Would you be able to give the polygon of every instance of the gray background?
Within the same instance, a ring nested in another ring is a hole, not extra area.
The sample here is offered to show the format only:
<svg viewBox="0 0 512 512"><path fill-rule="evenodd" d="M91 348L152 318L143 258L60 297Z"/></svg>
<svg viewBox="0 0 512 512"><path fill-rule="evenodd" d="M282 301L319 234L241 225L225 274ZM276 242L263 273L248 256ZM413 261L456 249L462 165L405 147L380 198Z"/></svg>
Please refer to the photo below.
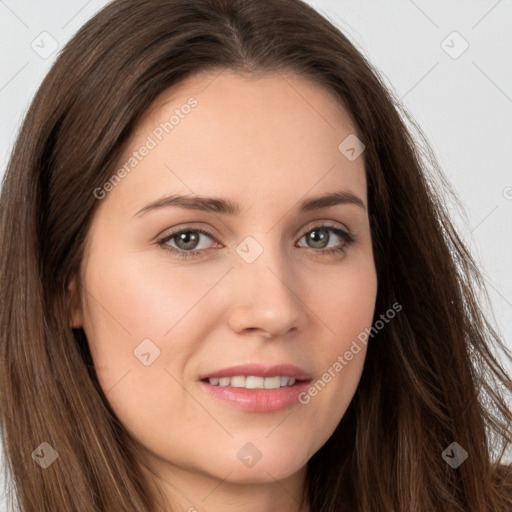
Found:
<svg viewBox="0 0 512 512"><path fill-rule="evenodd" d="M512 0L449 1L445 0L372 0L308 0L311 4L335 23L383 75L389 88L395 92L426 134L441 166L462 202L466 218L452 205L450 209L462 236L483 271L491 302L486 308L502 336L512 350L512 272L510 264L512 249L512 153L512 68L510 57L512 46ZM62 48L83 23L109 2L102 0L0 0L0 173L4 173L10 151L23 116L42 79L55 59L58 49L51 54L52 44ZM0 510L6 509L0 497Z"/></svg>

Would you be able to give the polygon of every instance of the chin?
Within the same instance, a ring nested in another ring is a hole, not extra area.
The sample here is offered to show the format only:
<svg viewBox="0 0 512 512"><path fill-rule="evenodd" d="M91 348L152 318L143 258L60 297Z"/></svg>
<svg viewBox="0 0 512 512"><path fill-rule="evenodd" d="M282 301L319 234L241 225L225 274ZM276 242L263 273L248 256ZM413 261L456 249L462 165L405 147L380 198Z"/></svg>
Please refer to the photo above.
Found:
<svg viewBox="0 0 512 512"><path fill-rule="evenodd" d="M262 454L260 459L255 462L251 461L243 462L237 458L225 460L221 465L219 458L215 468L216 476L230 482L240 484L251 484L275 482L277 480L283 480L302 470L306 465L310 457L303 454L299 458L297 453L280 453L276 450L267 456Z"/></svg>

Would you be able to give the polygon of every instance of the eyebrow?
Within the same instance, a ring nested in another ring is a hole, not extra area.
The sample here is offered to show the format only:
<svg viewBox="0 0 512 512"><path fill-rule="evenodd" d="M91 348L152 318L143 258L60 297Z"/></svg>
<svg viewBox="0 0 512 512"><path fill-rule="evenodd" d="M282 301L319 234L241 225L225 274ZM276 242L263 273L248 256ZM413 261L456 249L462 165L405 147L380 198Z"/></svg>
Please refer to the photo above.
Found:
<svg viewBox="0 0 512 512"><path fill-rule="evenodd" d="M200 196L190 196L172 195L147 204L133 216L140 216L150 211L166 207L174 206L187 209L235 216L240 214L241 208L239 204L230 200L220 198ZM366 205L358 196L349 191L337 191L320 196L306 199L299 204L298 209L299 213L304 213L330 207L341 204L352 204L366 210Z"/></svg>

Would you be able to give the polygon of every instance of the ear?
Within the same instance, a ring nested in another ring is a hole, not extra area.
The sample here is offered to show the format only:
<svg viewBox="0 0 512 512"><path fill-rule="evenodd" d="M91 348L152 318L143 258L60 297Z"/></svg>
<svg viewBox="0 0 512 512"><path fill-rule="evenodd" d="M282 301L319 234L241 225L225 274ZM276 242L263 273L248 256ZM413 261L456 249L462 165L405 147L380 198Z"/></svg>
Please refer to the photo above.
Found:
<svg viewBox="0 0 512 512"><path fill-rule="evenodd" d="M83 316L80 299L78 295L76 284L76 277L73 277L68 287L69 295L70 295L71 321L70 327L75 328L79 328L83 327Z"/></svg>

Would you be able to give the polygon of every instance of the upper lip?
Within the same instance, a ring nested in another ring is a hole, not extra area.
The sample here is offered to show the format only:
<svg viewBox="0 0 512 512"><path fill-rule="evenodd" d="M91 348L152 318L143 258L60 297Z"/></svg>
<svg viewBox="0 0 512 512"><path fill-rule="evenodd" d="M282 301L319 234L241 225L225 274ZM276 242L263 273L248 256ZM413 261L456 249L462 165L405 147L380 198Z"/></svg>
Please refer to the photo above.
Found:
<svg viewBox="0 0 512 512"><path fill-rule="evenodd" d="M293 377L297 380L310 380L311 376L306 371L291 364L280 364L271 366L258 363L237 365L217 370L201 375L198 379L203 380L211 378L216 378L238 376L254 376L267 377L284 376Z"/></svg>

